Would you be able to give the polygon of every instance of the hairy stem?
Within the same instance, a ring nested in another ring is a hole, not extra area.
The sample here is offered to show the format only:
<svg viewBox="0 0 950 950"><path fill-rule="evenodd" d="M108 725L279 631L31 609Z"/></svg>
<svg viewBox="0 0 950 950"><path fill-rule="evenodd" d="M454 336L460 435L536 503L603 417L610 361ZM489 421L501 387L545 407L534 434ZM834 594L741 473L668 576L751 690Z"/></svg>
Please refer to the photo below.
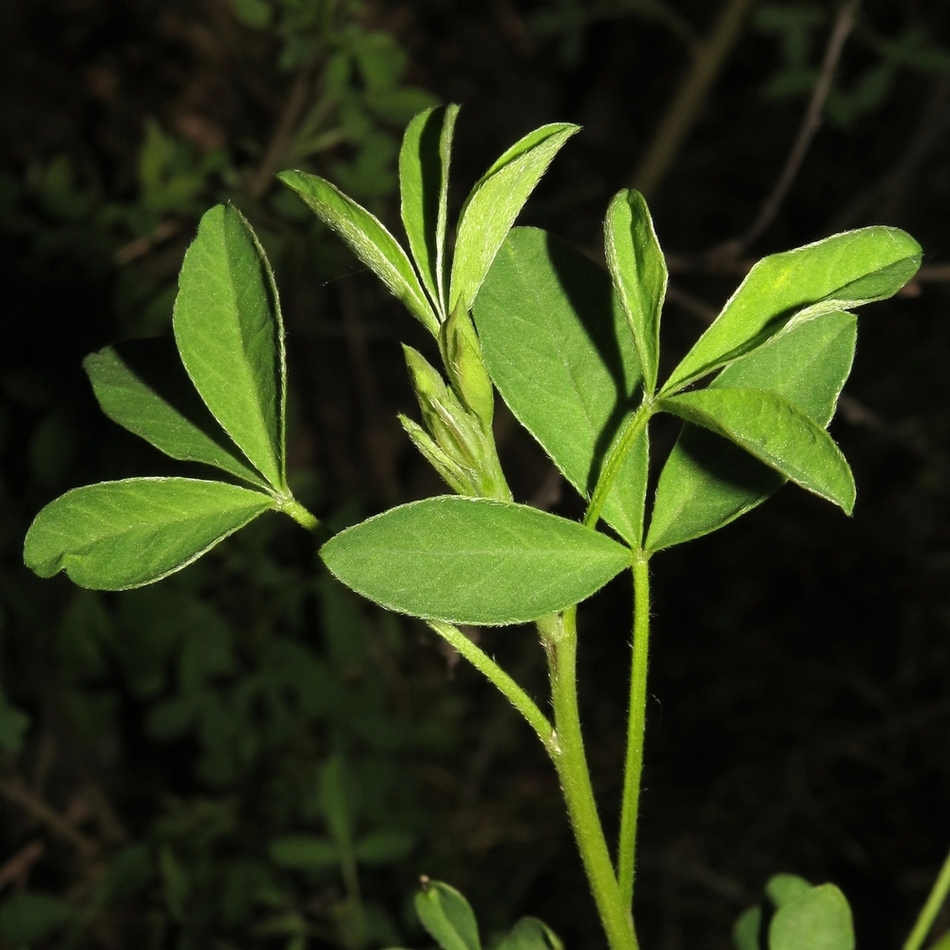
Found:
<svg viewBox="0 0 950 950"><path fill-rule="evenodd" d="M925 904L920 913L914 927L903 946L903 950L919 950L931 928L950 890L950 854L948 854Z"/></svg>
<svg viewBox="0 0 950 950"><path fill-rule="evenodd" d="M537 734L549 755L553 756L557 743L554 727L536 704L508 673L507 673L479 647L454 625L440 621L428 621L429 627L447 642L491 682L509 701L528 723Z"/></svg>
<svg viewBox="0 0 950 950"><path fill-rule="evenodd" d="M546 630L544 640L548 656L557 745L551 756L557 770L568 812L584 867L606 934L610 950L639 950L629 906L623 902L598 814L583 744L576 688L576 607L565 612L555 634Z"/></svg>
<svg viewBox="0 0 950 950"><path fill-rule="evenodd" d="M647 681L650 617L649 563L647 554L640 552L634 560L633 569L634 593L634 616L627 743L617 863L620 893L626 907L632 905L634 887L636 842L643 759L647 692Z"/></svg>

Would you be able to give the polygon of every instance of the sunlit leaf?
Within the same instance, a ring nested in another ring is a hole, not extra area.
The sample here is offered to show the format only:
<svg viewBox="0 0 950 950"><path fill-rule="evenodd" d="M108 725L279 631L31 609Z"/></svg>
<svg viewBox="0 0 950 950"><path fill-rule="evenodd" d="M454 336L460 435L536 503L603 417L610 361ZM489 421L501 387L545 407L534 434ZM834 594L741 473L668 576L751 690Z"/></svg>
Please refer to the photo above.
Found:
<svg viewBox="0 0 950 950"><path fill-rule="evenodd" d="M842 892L832 884L825 884L813 888L779 906L772 919L769 929L769 950L854 950L855 942L850 908Z"/></svg>
<svg viewBox="0 0 950 950"><path fill-rule="evenodd" d="M421 923L443 950L481 950L481 946L476 919L470 906L462 894L448 885L438 881L431 881L415 896L415 907Z"/></svg>
<svg viewBox="0 0 950 950"><path fill-rule="evenodd" d="M849 514L853 509L855 494L853 477L845 459L826 431L782 396L764 390L708 388L671 397L660 402L661 408L729 439L779 473L804 488L836 504Z"/></svg>
<svg viewBox="0 0 950 950"><path fill-rule="evenodd" d="M405 132L399 158L401 212L411 251L423 283L442 320L447 316L445 299L444 268L447 216L447 196L452 137L459 107L453 104L424 111L411 121Z"/></svg>
<svg viewBox="0 0 950 950"><path fill-rule="evenodd" d="M320 554L332 573L355 591L389 609L419 617L461 623L497 625L530 621L584 600L630 563L628 550L611 539L577 523L526 506L480 499L449 496L431 498L394 508L338 534L323 547Z"/></svg>
<svg viewBox="0 0 950 950"><path fill-rule="evenodd" d="M605 246L607 263L637 347L647 391L652 393L656 386L659 351L660 316L665 296L668 276L665 260L656 237L651 217L644 198L640 193L632 190L623 190L616 195L609 206L605 222Z"/></svg>
<svg viewBox="0 0 950 950"><path fill-rule="evenodd" d="M452 270L449 312L460 306L469 311L498 250L523 206L553 159L565 142L579 130L578 126L567 123L553 123L541 127L524 137L503 153L476 184L467 198L460 214Z"/></svg>
<svg viewBox="0 0 950 950"><path fill-rule="evenodd" d="M892 296L915 274L920 264L921 250L916 241L900 229L877 226L835 235L809 245L763 258L754 266L718 316L676 368L661 391L666 394L682 389L685 385L753 349L793 320L804 320L829 312L848 309Z"/></svg>
<svg viewBox="0 0 950 950"><path fill-rule="evenodd" d="M182 364L171 339L149 339L120 344L87 356L83 363L101 407L109 418L141 437L172 458L212 465L255 485L266 487L264 480L233 453L233 445L198 395Z"/></svg>
<svg viewBox="0 0 950 950"><path fill-rule="evenodd" d="M187 251L181 269L173 321L175 338L184 366L202 398L218 422L275 489L286 490L284 454L286 366L282 322L274 278L261 247L249 225L235 208L218 204L202 217L197 237Z"/></svg>
<svg viewBox="0 0 950 950"><path fill-rule="evenodd" d="M652 514L647 547L655 551L712 532L762 503L785 483L785 478L724 438L687 423L661 471ZM742 388L767 389L786 398L822 426L831 421L839 394L852 365L856 336L856 317L847 313L832 313L796 326L777 335L757 349L726 367L710 384L710 388Z"/></svg>
<svg viewBox="0 0 950 950"><path fill-rule="evenodd" d="M489 373L511 411L540 444L572 485L585 497L592 492L604 458L624 418L640 398L640 369L635 344L607 273L567 243L538 229L514 228L503 245L480 292L473 311ZM633 545L639 544L646 479L646 435L628 457L603 509L603 518Z"/></svg>
<svg viewBox="0 0 950 950"><path fill-rule="evenodd" d="M31 525L24 544L24 562L41 577L50 577L63 569L78 586L108 590L125 590L154 582L185 567L235 531L275 505L271 497L260 492L218 482L178 478L137 478L100 483L71 490L44 507Z"/></svg>
<svg viewBox="0 0 950 950"><path fill-rule="evenodd" d="M294 191L325 223L339 234L358 258L376 274L393 294L434 334L438 333L439 322L408 256L393 236L377 218L329 182L317 176L299 171L284 171L277 177Z"/></svg>

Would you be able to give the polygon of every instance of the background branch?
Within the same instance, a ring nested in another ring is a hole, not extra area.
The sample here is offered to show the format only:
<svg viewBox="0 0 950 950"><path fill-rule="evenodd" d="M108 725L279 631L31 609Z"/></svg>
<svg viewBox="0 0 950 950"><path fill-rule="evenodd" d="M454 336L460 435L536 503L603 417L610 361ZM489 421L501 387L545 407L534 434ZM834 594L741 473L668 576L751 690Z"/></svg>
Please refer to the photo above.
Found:
<svg viewBox="0 0 950 950"><path fill-rule="evenodd" d="M707 92L715 79L739 35L743 21L754 0L727 0L707 40L701 44L690 69L684 77L651 142L631 178L631 185L647 196L654 192L668 171L679 148L695 122Z"/></svg>

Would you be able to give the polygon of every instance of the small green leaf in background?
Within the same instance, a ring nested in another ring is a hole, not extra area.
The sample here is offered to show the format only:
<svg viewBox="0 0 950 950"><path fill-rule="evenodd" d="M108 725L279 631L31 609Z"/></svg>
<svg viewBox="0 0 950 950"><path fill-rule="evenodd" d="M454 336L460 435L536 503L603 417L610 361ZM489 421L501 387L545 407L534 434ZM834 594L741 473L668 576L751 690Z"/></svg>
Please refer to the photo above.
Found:
<svg viewBox="0 0 950 950"><path fill-rule="evenodd" d="M921 249L915 240L899 229L875 226L836 235L797 249L768 256L757 262L715 320L672 373L662 391L666 395L753 349L792 320L800 320L835 311L848 309L892 296L915 274L920 265Z"/></svg>
<svg viewBox="0 0 950 950"><path fill-rule="evenodd" d="M556 934L539 919L532 917L524 917L518 921L496 950L563 950L563 944Z"/></svg>
<svg viewBox="0 0 950 950"><path fill-rule="evenodd" d="M785 873L780 873L772 876L766 884L765 891L773 905L778 908L808 893L813 889L813 885L805 879L797 875Z"/></svg>
<svg viewBox="0 0 950 950"><path fill-rule="evenodd" d="M832 884L824 884L813 888L778 907L772 919L769 929L769 950L854 950L855 942L850 908L842 892Z"/></svg>
<svg viewBox="0 0 950 950"><path fill-rule="evenodd" d="M449 312L459 306L469 311L494 258L522 207L557 153L567 140L579 130L578 126L567 123L553 123L541 127L524 137L503 153L475 185L460 212L452 271Z"/></svg>
<svg viewBox="0 0 950 950"><path fill-rule="evenodd" d="M759 936L762 924L762 911L760 907L752 907L744 911L737 920L733 928L733 942L736 950L761 950Z"/></svg>
<svg viewBox="0 0 950 950"><path fill-rule="evenodd" d="M786 479L722 437L687 423L661 470L646 547L653 552L712 532L762 503L784 484ZM833 415L838 397L850 370L856 342L856 317L839 311L802 323L780 333L755 350L726 367L712 382L709 388L743 388L766 389L785 397L817 423L826 427Z"/></svg>
<svg viewBox="0 0 950 950"><path fill-rule="evenodd" d="M729 439L784 476L807 490L836 504L850 515L856 495L853 475L843 455L825 430L782 396L764 389L708 389L680 394L661 401L660 407Z"/></svg>
<svg viewBox="0 0 950 950"><path fill-rule="evenodd" d="M282 320L273 276L256 236L240 213L231 206L217 205L202 216L197 237L187 251L181 269L173 321L175 339L186 370L211 413L271 485L278 490L286 490L284 450L285 433L286 371Z"/></svg>
<svg viewBox="0 0 950 950"><path fill-rule="evenodd" d="M67 492L42 509L29 529L24 546L24 563L42 577L50 577L63 569L78 586L106 590L123 590L153 583L187 566L215 545L274 505L273 499L263 493L218 482L178 478L135 478L80 487Z"/></svg>
<svg viewBox="0 0 950 950"><path fill-rule="evenodd" d="M528 622L586 599L630 563L630 551L609 538L579 524L526 506L475 498L441 496L399 506L340 533L326 543L319 553L332 573L353 590L389 609L421 618L472 624L498 625Z"/></svg>
<svg viewBox="0 0 950 950"><path fill-rule="evenodd" d="M446 319L444 271L447 218L447 197L452 137L459 108L455 103L421 112L409 123L404 136L399 157L399 174L402 219L418 271L442 322Z"/></svg>
<svg viewBox="0 0 950 950"><path fill-rule="evenodd" d="M414 839L412 835L406 832L393 830L373 832L358 840L354 849L355 858L359 863L371 865L384 864L399 861L406 857L412 849L414 844Z"/></svg>
<svg viewBox="0 0 950 950"><path fill-rule="evenodd" d="M353 836L350 806L351 797L347 785L346 765L342 755L334 754L321 766L319 789L321 807L332 838L341 849L350 850Z"/></svg>
<svg viewBox="0 0 950 950"><path fill-rule="evenodd" d="M637 346L647 392L654 392L657 380L660 320L668 279L666 263L658 242L646 201L638 191L624 190L616 195L609 206L605 221L605 244L607 263Z"/></svg>
<svg viewBox="0 0 950 950"><path fill-rule="evenodd" d="M607 273L566 242L535 228L514 228L502 246L475 303L474 315L488 371L503 398L521 424L536 438L566 478L585 498L592 492L603 459L627 413L634 408L641 379L636 346ZM646 483L646 435L628 456L603 509L603 516L630 544L639 545Z"/></svg>
<svg viewBox="0 0 950 950"><path fill-rule="evenodd" d="M25 713L9 704L2 690L0 690L0 749L13 753L19 752L22 746L25 735L30 723L30 717Z"/></svg>
<svg viewBox="0 0 950 950"><path fill-rule="evenodd" d="M198 395L181 362L172 339L149 339L124 343L87 356L83 363L103 412L112 420L147 441L172 458L212 465L256 486L267 488L266 482L232 453L233 445Z"/></svg>
<svg viewBox="0 0 950 950"><path fill-rule="evenodd" d="M322 221L339 234L358 258L375 273L389 289L435 336L438 332L439 321L428 301L424 290L409 258L393 236L378 219L327 181L314 175L298 171L284 171L277 177L295 192Z"/></svg>
<svg viewBox="0 0 950 950"><path fill-rule="evenodd" d="M332 841L326 838L309 835L293 835L278 838L272 841L269 847L269 854L274 863L281 867L295 870L318 871L337 866L340 860L340 852L338 846Z"/></svg>
<svg viewBox="0 0 950 950"><path fill-rule="evenodd" d="M462 894L448 885L437 881L427 881L415 898L415 908L422 924L443 950L482 950L475 916L469 904Z"/></svg>
<svg viewBox="0 0 950 950"><path fill-rule="evenodd" d="M169 845L164 845L159 852L159 867L162 879L165 902L170 915L177 923L183 923L186 916L186 905L192 889L188 873Z"/></svg>
<svg viewBox="0 0 950 950"><path fill-rule="evenodd" d="M70 905L44 893L30 891L13 895L0 906L0 935L8 945L18 946L29 944L47 937L78 919L78 911Z"/></svg>

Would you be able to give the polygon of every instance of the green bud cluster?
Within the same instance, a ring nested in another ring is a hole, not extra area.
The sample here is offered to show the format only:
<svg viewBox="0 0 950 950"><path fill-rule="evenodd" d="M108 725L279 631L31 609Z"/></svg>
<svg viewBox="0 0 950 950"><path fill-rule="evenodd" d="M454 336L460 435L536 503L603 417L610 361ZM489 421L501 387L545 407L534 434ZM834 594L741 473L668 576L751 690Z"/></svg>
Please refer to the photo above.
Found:
<svg viewBox="0 0 950 950"><path fill-rule="evenodd" d="M411 381L420 407L423 426L400 414L400 421L411 440L449 486L461 495L511 500L511 495L500 466L491 429L492 395L490 383L481 361L481 356L471 322L466 313L465 321L471 329L470 341L459 342L460 333L454 330L439 338L450 338L455 360L446 359L453 385L447 385L441 374L413 347L403 347ZM467 384L468 398L460 397L456 390ZM479 364L483 382L473 368L474 360Z"/></svg>

